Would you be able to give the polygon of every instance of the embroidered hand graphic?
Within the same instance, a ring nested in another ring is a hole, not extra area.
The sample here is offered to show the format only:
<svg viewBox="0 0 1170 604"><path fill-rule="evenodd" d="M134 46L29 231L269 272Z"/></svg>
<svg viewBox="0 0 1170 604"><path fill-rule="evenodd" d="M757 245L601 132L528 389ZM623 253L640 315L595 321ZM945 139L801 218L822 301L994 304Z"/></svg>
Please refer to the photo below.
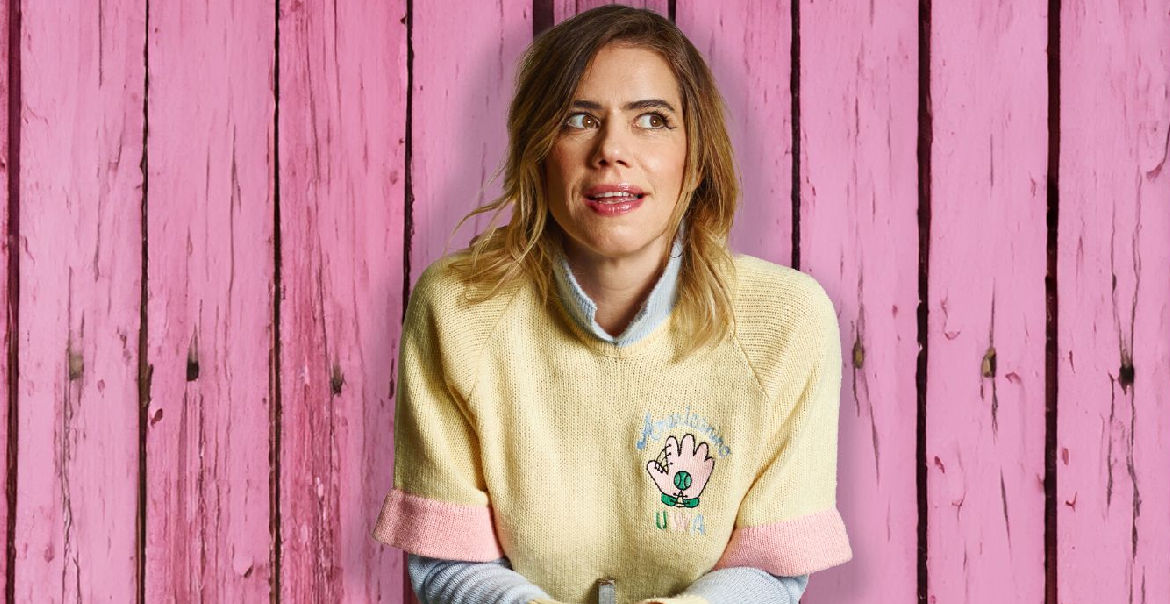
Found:
<svg viewBox="0 0 1170 604"><path fill-rule="evenodd" d="M699 443L696 447L696 438L691 434L686 434L680 444L673 435L668 437L660 455L647 463L647 470L655 484L662 493L662 502L668 506L693 508L699 505L699 498L712 473L715 461L708 453L708 446L706 442Z"/></svg>

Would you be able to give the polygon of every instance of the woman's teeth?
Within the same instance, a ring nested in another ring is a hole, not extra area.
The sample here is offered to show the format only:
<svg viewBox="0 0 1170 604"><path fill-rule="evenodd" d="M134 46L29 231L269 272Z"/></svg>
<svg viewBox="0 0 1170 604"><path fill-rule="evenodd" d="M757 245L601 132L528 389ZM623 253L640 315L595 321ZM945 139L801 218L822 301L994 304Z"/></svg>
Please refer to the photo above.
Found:
<svg viewBox="0 0 1170 604"><path fill-rule="evenodd" d="M604 203L614 203L630 201L640 198L643 195L638 195L620 192L613 192L609 193L603 193L595 196L591 196L590 199Z"/></svg>

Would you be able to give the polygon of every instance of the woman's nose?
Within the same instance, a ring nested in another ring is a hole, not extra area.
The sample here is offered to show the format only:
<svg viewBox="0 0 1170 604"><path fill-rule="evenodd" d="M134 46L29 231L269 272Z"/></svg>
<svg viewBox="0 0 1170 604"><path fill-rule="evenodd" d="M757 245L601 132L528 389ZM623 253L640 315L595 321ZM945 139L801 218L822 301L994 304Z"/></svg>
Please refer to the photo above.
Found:
<svg viewBox="0 0 1170 604"><path fill-rule="evenodd" d="M609 118L600 129L597 136L597 143L594 151L593 164L597 167L616 164L628 165L629 143L627 139L627 132L625 126L619 119Z"/></svg>

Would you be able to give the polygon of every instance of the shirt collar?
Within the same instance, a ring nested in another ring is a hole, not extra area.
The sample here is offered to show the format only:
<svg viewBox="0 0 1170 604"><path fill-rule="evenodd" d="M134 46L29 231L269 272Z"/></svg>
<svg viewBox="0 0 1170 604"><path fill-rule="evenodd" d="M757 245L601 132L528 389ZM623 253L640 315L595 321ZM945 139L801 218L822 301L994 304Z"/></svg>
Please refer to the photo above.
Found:
<svg viewBox="0 0 1170 604"><path fill-rule="evenodd" d="M620 347L634 343L650 333L667 319L677 299L678 277L683 255L683 228L681 224L673 242L667 264L662 274L630 324L617 336L610 335L596 323L597 306L581 287L573 274L565 254L558 247L553 265L556 287L560 298L567 312L580 327L600 340L615 344Z"/></svg>

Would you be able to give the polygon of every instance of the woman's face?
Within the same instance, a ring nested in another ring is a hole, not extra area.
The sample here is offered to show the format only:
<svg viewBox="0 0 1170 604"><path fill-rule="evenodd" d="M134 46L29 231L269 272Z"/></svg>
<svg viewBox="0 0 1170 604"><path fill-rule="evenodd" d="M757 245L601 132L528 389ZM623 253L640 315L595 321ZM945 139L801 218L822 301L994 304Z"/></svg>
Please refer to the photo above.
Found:
<svg viewBox="0 0 1170 604"><path fill-rule="evenodd" d="M677 82L667 63L658 53L648 49L611 44L600 49L587 70L574 97L572 113L566 119L544 165L547 198L552 216L567 236L564 244L568 254L578 260L593 261L650 255L660 259L674 237L667 224L680 196L686 159L687 143Z"/></svg>

